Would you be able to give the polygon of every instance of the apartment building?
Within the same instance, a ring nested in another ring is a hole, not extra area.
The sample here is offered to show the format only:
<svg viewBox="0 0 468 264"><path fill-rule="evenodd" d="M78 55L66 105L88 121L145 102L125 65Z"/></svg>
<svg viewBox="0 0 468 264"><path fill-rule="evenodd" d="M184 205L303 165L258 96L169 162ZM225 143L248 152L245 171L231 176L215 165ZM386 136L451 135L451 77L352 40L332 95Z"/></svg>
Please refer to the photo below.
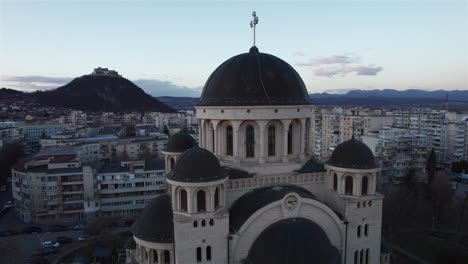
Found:
<svg viewBox="0 0 468 264"><path fill-rule="evenodd" d="M112 159L129 160L137 160L141 159L145 157L158 158L162 158L163 156L162 152L165 148L168 140L168 136L164 134L165 135L161 135L153 137L141 137L121 139L115 141L110 145L109 150L109 155Z"/></svg>
<svg viewBox="0 0 468 264"><path fill-rule="evenodd" d="M74 147L64 146L66 147L53 147L42 150L37 154L16 164L12 170L12 187L15 211L18 218L27 223L33 222L38 223L71 223L81 220L92 220L101 215L126 216L138 214L146 203L165 190L165 174L164 161L133 161L116 164L86 163L81 162L81 154L76 152Z"/></svg>
<svg viewBox="0 0 468 264"><path fill-rule="evenodd" d="M48 137L56 134L69 128L65 125L40 124L38 125L31 124L33 125L26 125L19 128L26 142L31 143L39 142L40 138Z"/></svg>
<svg viewBox="0 0 468 264"><path fill-rule="evenodd" d="M381 129L378 133L370 133L367 135L362 136L362 140L372 151L381 163L382 169L378 184L383 185L390 182L400 183L402 178L413 172L417 177L424 177L425 173L427 150L427 144L425 135L413 133L408 129L396 128L388 128Z"/></svg>
<svg viewBox="0 0 468 264"><path fill-rule="evenodd" d="M96 172L97 188L96 195L88 197L85 207L86 216L88 220L93 219L98 215L121 216L131 216L138 215L148 202L161 193L165 192L166 187L165 176L165 167L164 160L156 160L154 161L148 161L122 162L118 164L106 164L100 167Z"/></svg>

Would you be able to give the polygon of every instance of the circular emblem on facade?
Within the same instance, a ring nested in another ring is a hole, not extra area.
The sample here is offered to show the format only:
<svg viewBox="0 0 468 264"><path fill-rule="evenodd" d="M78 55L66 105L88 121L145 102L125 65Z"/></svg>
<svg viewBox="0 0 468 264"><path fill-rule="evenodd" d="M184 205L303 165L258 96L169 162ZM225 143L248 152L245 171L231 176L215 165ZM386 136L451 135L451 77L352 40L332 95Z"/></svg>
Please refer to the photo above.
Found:
<svg viewBox="0 0 468 264"><path fill-rule="evenodd" d="M296 207L298 203L298 198L294 195L291 195L287 196L284 202L285 207L289 210L294 210Z"/></svg>

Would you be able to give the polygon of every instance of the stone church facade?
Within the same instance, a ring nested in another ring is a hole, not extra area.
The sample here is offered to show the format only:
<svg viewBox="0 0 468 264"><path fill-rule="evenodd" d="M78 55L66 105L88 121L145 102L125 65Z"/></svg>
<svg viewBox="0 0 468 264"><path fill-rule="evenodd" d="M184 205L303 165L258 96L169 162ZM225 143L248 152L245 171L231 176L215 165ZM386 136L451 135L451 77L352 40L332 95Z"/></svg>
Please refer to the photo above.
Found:
<svg viewBox="0 0 468 264"><path fill-rule="evenodd" d="M275 56L261 52L254 46L247 52L228 59L215 70L207 81L196 109L200 132L199 147L188 134L177 133L169 141L165 152L168 192L150 202L132 228L136 248L128 252L127 261L131 263L165 264L208 263L224 264L259 263L333 263L356 264L384 263L389 260L381 258L382 195L376 192L376 178L380 169L368 147L354 138L339 145L324 165L311 159L313 151L314 110L303 81L291 66Z"/></svg>

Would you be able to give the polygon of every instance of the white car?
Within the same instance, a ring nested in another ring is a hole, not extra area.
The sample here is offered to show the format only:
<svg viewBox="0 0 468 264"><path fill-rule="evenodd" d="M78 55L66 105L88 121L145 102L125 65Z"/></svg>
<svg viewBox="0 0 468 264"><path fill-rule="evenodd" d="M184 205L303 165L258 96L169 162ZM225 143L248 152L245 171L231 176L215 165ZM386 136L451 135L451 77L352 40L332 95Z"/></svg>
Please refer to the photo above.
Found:
<svg viewBox="0 0 468 264"><path fill-rule="evenodd" d="M58 248L60 247L60 243L59 242L45 241L42 243L42 247L45 248L53 247Z"/></svg>

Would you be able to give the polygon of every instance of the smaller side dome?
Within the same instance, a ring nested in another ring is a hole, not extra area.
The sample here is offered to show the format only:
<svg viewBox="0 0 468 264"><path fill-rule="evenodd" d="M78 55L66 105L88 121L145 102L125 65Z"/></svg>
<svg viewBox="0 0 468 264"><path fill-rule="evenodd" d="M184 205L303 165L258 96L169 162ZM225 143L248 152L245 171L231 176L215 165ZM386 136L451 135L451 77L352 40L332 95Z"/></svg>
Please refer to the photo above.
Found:
<svg viewBox="0 0 468 264"><path fill-rule="evenodd" d="M175 152L180 153L185 151L188 149L193 148L196 144L196 142L194 138L187 133L183 132L179 132L175 134L169 139L169 140L167 144L166 151L169 152Z"/></svg>
<svg viewBox="0 0 468 264"><path fill-rule="evenodd" d="M326 164L337 167L355 169L374 169L379 167L372 152L369 147L360 141L356 140L353 135L353 138L338 145L333 152L331 157L326 163Z"/></svg>
<svg viewBox="0 0 468 264"><path fill-rule="evenodd" d="M134 224L132 228L132 233L137 238L146 241L158 243L173 243L173 213L171 203L171 197L167 194L161 194L147 204L140 216Z"/></svg>
<svg viewBox="0 0 468 264"><path fill-rule="evenodd" d="M175 167L167 176L167 178L174 181L185 182L207 182L214 181L226 178L226 176L217 158L209 151L205 149L196 147L190 149L181 154L177 160Z"/></svg>

